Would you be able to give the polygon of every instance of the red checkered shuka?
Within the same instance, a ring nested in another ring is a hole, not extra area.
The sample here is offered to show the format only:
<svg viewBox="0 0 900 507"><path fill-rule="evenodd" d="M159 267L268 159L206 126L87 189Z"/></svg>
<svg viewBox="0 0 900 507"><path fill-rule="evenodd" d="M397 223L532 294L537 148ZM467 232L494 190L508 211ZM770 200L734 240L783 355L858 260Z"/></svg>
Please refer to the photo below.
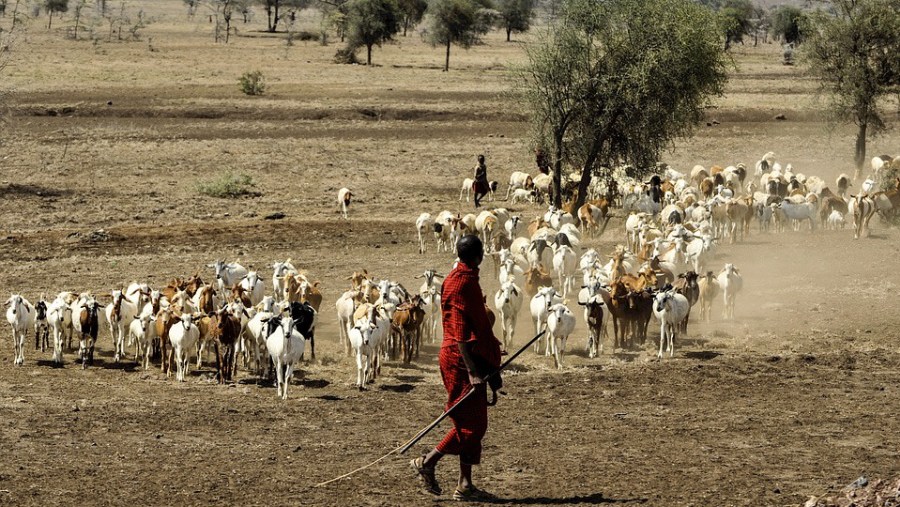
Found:
<svg viewBox="0 0 900 507"><path fill-rule="evenodd" d="M484 304L484 297L479 284L478 269L470 267L461 262L448 275L443 284L441 296L441 306L444 337L439 356L439 362L443 382L448 394L447 409L472 389L467 369L458 348L458 342L474 343L473 352L495 368L500 366L500 343L493 334ZM438 445L437 450L445 454L459 455L462 462L473 465L481 463L481 442L487 430L487 396L482 392L470 397L449 416L453 422L453 426Z"/></svg>

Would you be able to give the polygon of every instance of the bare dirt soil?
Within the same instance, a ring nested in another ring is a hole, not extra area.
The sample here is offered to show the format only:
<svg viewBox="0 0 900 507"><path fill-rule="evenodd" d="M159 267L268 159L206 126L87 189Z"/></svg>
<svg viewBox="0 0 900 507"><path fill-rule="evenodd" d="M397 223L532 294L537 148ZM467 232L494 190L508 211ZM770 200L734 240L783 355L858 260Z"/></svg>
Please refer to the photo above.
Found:
<svg viewBox="0 0 900 507"><path fill-rule="evenodd" d="M272 98L254 102L239 95L233 83L239 73L202 75L189 85L110 83L95 87L78 82L96 60L107 64L136 50L113 44L97 51L82 47L61 70L74 80L70 91L57 81L28 80L45 65L15 67L0 174L0 288L31 298L64 290L107 292L135 279L161 286L172 276L213 275L205 265L220 257L254 266L269 280L271 262L289 257L321 281L324 296L316 361L301 365L286 401L276 400L272 386L243 371L235 385L218 386L208 363L182 384L128 361L113 363L109 333L101 332L98 362L86 371L70 361L62 368L51 367L50 353L27 351L25 367L14 367L8 329L0 343L0 505L210 505L415 505L450 502L448 494L434 501L419 491L405 458L391 458L351 478L319 489L312 486L373 460L401 443L439 414L445 400L431 342L411 366L389 361L367 393L354 390L355 362L339 349L333 303L355 269L417 287L413 276L432 266L445 273L453 259L448 254L416 253L413 224L420 211L471 210L471 204L457 202L459 181L469 175L476 153L487 152L490 176L503 181L513 169L532 170L524 121L497 95L504 62L522 55L491 38L483 49L457 55L460 70L446 79L426 64L433 56L422 42L402 42L414 55L411 66L388 65L397 48L384 49L385 67L366 69L327 64L334 48L303 47L293 50L299 78L280 67ZM598 359L587 359L581 315L561 372L547 358L528 352L506 377L508 394L494 410L477 483L500 497L497 503L524 505L642 504L663 506L800 505L810 497L836 493L859 476L897 477L900 440L900 331L897 326L900 232L874 220L871 237L854 242L851 230L751 234L743 244L721 245L712 270L732 261L746 279L733 322L722 322L717 300L712 323L692 323L687 336L678 338L675 358L656 362L653 337L639 350L606 350ZM755 161L769 149L801 171L833 181L839 172L851 172L852 131L840 128L830 133L809 100L810 84L797 70L759 62L777 62L777 49L743 50L730 93L708 117L718 120L665 156L676 168ZM217 199L197 194L195 183L215 178L227 169L253 175L259 197ZM208 69L210 58L187 57L164 24L166 38L155 38L160 74L174 72L170 59ZM607 255L623 238L621 211L601 238L584 242ZM346 184L358 194L349 222L339 219L335 192ZM449 458L439 468L439 481L451 493L455 466ZM872 146L872 153L895 152L900 137L893 133ZM498 287L488 260L481 274L487 295ZM517 343L532 332L526 309L519 319ZM444 426L413 451L422 452L437 441ZM249 54L250 42L238 38L232 50ZM529 220L540 208L515 206ZM263 218L276 210L287 215L279 221ZM33 36L55 48L64 42ZM199 46L192 31L183 39Z"/></svg>

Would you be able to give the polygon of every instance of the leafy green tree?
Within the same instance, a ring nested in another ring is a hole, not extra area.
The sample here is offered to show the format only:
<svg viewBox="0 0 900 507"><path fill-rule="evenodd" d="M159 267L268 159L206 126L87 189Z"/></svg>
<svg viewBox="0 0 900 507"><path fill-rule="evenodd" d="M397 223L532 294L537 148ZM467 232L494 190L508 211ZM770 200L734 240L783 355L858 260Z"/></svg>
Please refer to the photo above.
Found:
<svg viewBox="0 0 900 507"><path fill-rule="evenodd" d="M399 7L395 0L350 0L348 7L349 44L352 48L365 46L367 50L367 65L371 65L372 47L390 40L401 30L401 15Z"/></svg>
<svg viewBox="0 0 900 507"><path fill-rule="evenodd" d="M886 96L897 91L900 81L900 0L831 0L831 13L821 12L810 13L800 26L805 38L802 55L811 72L820 79L821 89L829 98L829 108L834 121L852 121L857 127L854 159L857 168L856 177L860 177L866 158L867 137L878 135L885 127L881 103Z"/></svg>
<svg viewBox="0 0 900 507"><path fill-rule="evenodd" d="M751 0L726 0L722 5L718 12L720 21L725 37L725 45L727 50L732 43L742 43L744 35L750 33L755 13L755 9Z"/></svg>
<svg viewBox="0 0 900 507"><path fill-rule="evenodd" d="M511 32L520 33L528 31L530 27L531 20L534 14L535 0L498 0L499 21L500 27L506 30L506 39L508 43L511 39Z"/></svg>
<svg viewBox="0 0 900 507"><path fill-rule="evenodd" d="M403 30L403 36L406 37L409 28L413 27L422 21L428 6L427 0L399 0L398 4L401 14Z"/></svg>
<svg viewBox="0 0 900 507"><path fill-rule="evenodd" d="M477 42L481 36L489 31L491 25L487 20L489 14L484 6L472 0L432 0L428 8L431 17L431 21L428 33L428 40L434 46L444 46L446 50L444 71L449 71L450 45L455 44L467 49Z"/></svg>
<svg viewBox="0 0 900 507"><path fill-rule="evenodd" d="M803 11L797 7L788 5L784 5L777 8L772 15L772 26L773 32L776 37L781 37L787 43L792 43L796 44L801 42L801 21L803 17Z"/></svg>
<svg viewBox="0 0 900 507"><path fill-rule="evenodd" d="M527 63L515 71L516 95L530 119L536 146L548 146L552 162L554 204L561 206L560 185L564 162L576 166L581 172L575 206L581 206L592 176L608 177L608 168L628 163L640 169L653 166L659 157L659 153L677 138L689 135L700 120L711 97L721 95L727 80L728 59L722 47L719 33L708 28L716 23L712 11L690 0L568 0L562 10L561 19L540 34L537 42L526 47Z"/></svg>

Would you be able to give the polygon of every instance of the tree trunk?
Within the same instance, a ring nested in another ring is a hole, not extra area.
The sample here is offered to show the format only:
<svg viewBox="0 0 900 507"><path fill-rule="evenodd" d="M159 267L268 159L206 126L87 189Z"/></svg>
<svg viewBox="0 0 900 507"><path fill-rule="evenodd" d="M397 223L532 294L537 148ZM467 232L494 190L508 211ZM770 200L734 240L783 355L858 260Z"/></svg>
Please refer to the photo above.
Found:
<svg viewBox="0 0 900 507"><path fill-rule="evenodd" d="M51 29L52 23L53 10L49 10L48 15L49 13L48 30L50 30Z"/></svg>
<svg viewBox="0 0 900 507"><path fill-rule="evenodd" d="M552 182L550 190L550 199L552 204L558 208L562 207L560 190L563 153L563 135L560 131L554 134L555 156L552 178Z"/></svg>
<svg viewBox="0 0 900 507"><path fill-rule="evenodd" d="M451 41L448 39L446 47L445 66L443 70L446 73L449 69L449 63L450 53Z"/></svg>
<svg viewBox="0 0 900 507"><path fill-rule="evenodd" d="M509 42L511 41L511 29L512 28L508 27L506 29L506 41Z"/></svg>
<svg viewBox="0 0 900 507"><path fill-rule="evenodd" d="M367 66L371 66L372 64L371 56L372 54L372 44L367 44Z"/></svg>
<svg viewBox="0 0 900 507"><path fill-rule="evenodd" d="M407 33L410 22L409 17L405 15L403 23L403 37L407 37Z"/></svg>
<svg viewBox="0 0 900 507"><path fill-rule="evenodd" d="M856 172L854 178L857 180L861 178L866 156L866 141L867 123L863 121L859 126L856 140L854 161L856 165Z"/></svg>

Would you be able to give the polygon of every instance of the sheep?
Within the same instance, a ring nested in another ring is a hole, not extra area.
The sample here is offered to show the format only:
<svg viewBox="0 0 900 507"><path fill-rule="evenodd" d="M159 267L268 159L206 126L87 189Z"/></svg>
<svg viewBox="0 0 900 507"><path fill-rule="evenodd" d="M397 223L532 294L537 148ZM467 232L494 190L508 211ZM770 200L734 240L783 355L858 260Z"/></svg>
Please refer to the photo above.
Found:
<svg viewBox="0 0 900 507"><path fill-rule="evenodd" d="M536 196L535 195L536 191L533 189L529 190L521 189L516 189L512 194L510 201L511 204L515 204L526 203L534 204Z"/></svg>
<svg viewBox="0 0 900 507"><path fill-rule="evenodd" d="M534 182L531 176L527 173L519 171L514 171L510 176L508 190L505 199L509 201L511 192L519 189L527 191L532 191L534 187Z"/></svg>
<svg viewBox="0 0 900 507"><path fill-rule="evenodd" d="M874 179L870 177L863 181L861 188L863 194L869 194L873 192L876 186L876 183Z"/></svg>
<svg viewBox="0 0 900 507"><path fill-rule="evenodd" d="M557 369L562 369L562 356L565 350L566 342L569 335L573 332L576 320L573 312L567 307L565 303L559 303L552 306L549 310L549 314L547 318L547 327L549 331L552 351Z"/></svg>
<svg viewBox="0 0 900 507"><path fill-rule="evenodd" d="M35 308L27 299L17 294L12 294L6 302L9 307L6 313L6 318L12 328L15 353L14 365L24 365L24 354L25 346L28 330L34 328L35 320Z"/></svg>
<svg viewBox="0 0 900 507"><path fill-rule="evenodd" d="M423 255L426 251L426 241L425 239L428 231L432 229L434 224L431 214L423 211L419 216L416 221L415 225L417 233L419 253Z"/></svg>
<svg viewBox="0 0 900 507"><path fill-rule="evenodd" d="M733 319L735 306L736 296L742 288L743 280L738 270L731 263L727 263L722 271L717 277L718 284L723 293L724 301L723 318L728 319Z"/></svg>
<svg viewBox="0 0 900 507"><path fill-rule="evenodd" d="M350 206L353 195L349 188L344 187L339 190L337 195L338 203L341 208L342 218L348 219L348 207Z"/></svg>
<svg viewBox="0 0 900 507"><path fill-rule="evenodd" d="M845 225L844 215L840 211L836 210L832 210L831 214L827 217L827 229L834 230L843 229Z"/></svg>
<svg viewBox="0 0 900 507"><path fill-rule="evenodd" d="M673 290L660 292L656 295L652 311L661 324L660 331L660 346L657 358L662 359L664 350L669 351L670 357L674 356L674 343L676 331L680 327L683 320L687 318L690 308L690 304L688 300L685 296Z"/></svg>
<svg viewBox="0 0 900 507"><path fill-rule="evenodd" d="M190 352L195 349L199 339L199 328L193 323L194 315L189 313L183 313L179 322L173 325L169 331L169 339L173 348L176 366L176 380L183 383L189 368Z"/></svg>
<svg viewBox="0 0 900 507"><path fill-rule="evenodd" d="M492 238L494 234L499 232L500 224L496 215L490 211L482 211L476 218L474 222L474 228L481 237L483 243L489 250L492 243Z"/></svg>
<svg viewBox="0 0 900 507"><path fill-rule="evenodd" d="M876 211L875 203L873 199L864 194L860 194L855 196L852 196L848 204L848 213L853 217L854 223L854 239L858 239L869 235L869 222Z"/></svg>
<svg viewBox="0 0 900 507"><path fill-rule="evenodd" d="M495 306L500 315L502 334L502 338L504 349L508 350L512 347L517 318L519 312L523 301L523 296L520 287L513 282L507 281L501 285L500 289L496 293L494 299Z"/></svg>
<svg viewBox="0 0 900 507"><path fill-rule="evenodd" d="M462 201L464 194L466 202L469 202L471 193L473 189L474 184L474 180L471 178L465 178L463 180L458 201Z"/></svg>
<svg viewBox="0 0 900 507"><path fill-rule="evenodd" d="M755 177L759 177L765 173L773 169L775 162L775 156L774 152L768 152L756 163L755 170Z"/></svg>

